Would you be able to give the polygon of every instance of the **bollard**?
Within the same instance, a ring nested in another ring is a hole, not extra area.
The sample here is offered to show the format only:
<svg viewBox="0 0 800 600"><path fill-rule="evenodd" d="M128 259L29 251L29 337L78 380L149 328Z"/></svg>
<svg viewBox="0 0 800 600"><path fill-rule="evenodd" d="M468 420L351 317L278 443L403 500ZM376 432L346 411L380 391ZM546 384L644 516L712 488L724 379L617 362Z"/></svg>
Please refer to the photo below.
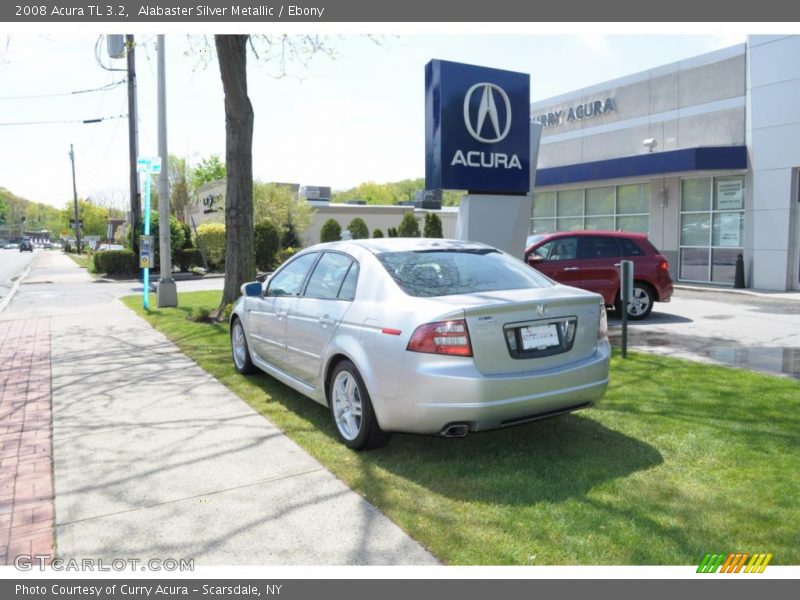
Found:
<svg viewBox="0 0 800 600"><path fill-rule="evenodd" d="M735 266L734 288L739 289L745 288L744 265L743 258L743 254L738 254Z"/></svg>

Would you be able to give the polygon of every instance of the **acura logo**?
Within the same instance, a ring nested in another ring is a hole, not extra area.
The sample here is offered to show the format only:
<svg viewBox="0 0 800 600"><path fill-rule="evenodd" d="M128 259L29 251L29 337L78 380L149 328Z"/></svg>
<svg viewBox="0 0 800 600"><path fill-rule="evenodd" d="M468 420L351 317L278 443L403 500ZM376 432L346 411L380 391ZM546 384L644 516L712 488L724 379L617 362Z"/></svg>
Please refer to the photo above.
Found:
<svg viewBox="0 0 800 600"><path fill-rule="evenodd" d="M488 83L478 83L469 88L465 96L463 108L465 125L468 131L473 138L481 142L488 143L500 142L508 135L511 124L511 107L509 98L505 91L496 84ZM496 95L500 97L505 105L505 120L504 127L500 127L500 120L495 99ZM471 101L473 94L480 91L482 95L477 110L471 109ZM489 132L494 132L493 136L486 137L482 135L487 117L489 118Z"/></svg>
<svg viewBox="0 0 800 600"><path fill-rule="evenodd" d="M547 311L547 305L545 304L538 304L536 308L537 308L537 312L540 317L544 316L544 315Z"/></svg>

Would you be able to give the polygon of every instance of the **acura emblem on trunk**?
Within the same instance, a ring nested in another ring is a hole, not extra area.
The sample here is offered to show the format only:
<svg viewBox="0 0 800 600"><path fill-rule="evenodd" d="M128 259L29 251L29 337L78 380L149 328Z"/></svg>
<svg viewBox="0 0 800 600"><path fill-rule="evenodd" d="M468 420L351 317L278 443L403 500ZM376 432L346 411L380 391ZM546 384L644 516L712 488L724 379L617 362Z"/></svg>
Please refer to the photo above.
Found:
<svg viewBox="0 0 800 600"><path fill-rule="evenodd" d="M538 304L537 307L537 312L540 317L544 316L544 315L547 311L547 305L545 304Z"/></svg>

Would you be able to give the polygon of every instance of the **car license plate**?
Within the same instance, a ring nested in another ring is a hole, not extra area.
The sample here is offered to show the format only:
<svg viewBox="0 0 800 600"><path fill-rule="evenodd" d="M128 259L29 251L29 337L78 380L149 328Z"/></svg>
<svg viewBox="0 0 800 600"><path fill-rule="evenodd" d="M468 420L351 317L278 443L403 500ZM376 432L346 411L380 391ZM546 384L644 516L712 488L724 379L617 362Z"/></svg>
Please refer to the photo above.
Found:
<svg viewBox="0 0 800 600"><path fill-rule="evenodd" d="M541 349L559 345L560 343L555 324L544 325L524 327L520 329L523 350Z"/></svg>

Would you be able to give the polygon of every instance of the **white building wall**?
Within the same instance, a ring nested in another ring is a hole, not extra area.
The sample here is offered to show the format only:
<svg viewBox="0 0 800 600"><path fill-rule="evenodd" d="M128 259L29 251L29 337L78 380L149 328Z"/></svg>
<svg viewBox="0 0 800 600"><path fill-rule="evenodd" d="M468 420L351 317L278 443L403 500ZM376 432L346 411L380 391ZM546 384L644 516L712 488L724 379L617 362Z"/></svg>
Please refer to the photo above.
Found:
<svg viewBox="0 0 800 600"><path fill-rule="evenodd" d="M747 259L749 285L756 288L775 290L798 288L797 248L798 244L797 203L795 172L800 166L800 52L800 36L771 36L749 36L747 58L747 113L746 132L752 183L748 187L747 220L752 237Z"/></svg>

